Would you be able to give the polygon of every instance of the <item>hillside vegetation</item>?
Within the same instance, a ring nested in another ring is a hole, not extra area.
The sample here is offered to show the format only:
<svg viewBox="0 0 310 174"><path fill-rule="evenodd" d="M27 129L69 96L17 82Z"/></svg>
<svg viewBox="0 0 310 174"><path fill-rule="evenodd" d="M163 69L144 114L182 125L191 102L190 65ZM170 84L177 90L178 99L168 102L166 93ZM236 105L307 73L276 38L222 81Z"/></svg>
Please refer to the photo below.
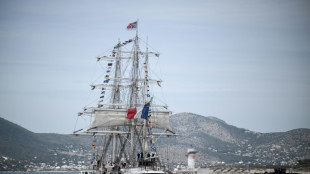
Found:
<svg viewBox="0 0 310 174"><path fill-rule="evenodd" d="M167 163L167 153L169 156L169 162L175 165L186 164L187 162L186 153L188 148L193 147L198 151L196 159L197 165L203 166L208 165L228 164L233 165L244 165L248 164L255 165L278 165L295 166L299 160L301 165L305 165L304 159L310 159L310 129L297 129L286 132L272 133L263 133L255 132L230 125L219 119L214 117L207 117L191 113L179 113L171 116L170 121L174 130L178 135L169 139L162 137L156 144L162 163ZM0 171L24 171L34 166L43 163L52 168L57 166L68 165L88 165L90 160L88 159L91 155L91 147L92 137L81 136L77 137L70 135L34 133L0 117ZM98 147L100 146L98 141Z"/></svg>

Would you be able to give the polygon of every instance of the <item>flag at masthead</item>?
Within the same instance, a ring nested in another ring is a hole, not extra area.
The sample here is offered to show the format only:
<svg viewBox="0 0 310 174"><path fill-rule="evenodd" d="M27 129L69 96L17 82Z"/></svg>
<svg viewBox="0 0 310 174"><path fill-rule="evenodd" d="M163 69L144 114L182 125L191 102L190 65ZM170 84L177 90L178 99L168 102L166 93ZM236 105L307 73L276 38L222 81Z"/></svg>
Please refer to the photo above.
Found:
<svg viewBox="0 0 310 174"><path fill-rule="evenodd" d="M127 30L130 30L137 29L138 21L134 21L136 22L129 23L127 27Z"/></svg>

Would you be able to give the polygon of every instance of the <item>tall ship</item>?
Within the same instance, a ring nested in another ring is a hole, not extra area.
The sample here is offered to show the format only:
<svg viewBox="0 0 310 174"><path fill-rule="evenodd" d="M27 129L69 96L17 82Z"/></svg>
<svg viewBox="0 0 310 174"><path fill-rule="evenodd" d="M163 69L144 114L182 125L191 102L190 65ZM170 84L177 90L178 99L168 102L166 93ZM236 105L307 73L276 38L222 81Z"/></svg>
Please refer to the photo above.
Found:
<svg viewBox="0 0 310 174"><path fill-rule="evenodd" d="M174 136L175 134L172 129L169 121L169 117L171 113L165 103L160 103L161 99L157 97L155 88L160 88L162 80L153 78L154 74L151 63L153 59L158 59L160 54L156 51L149 51L148 41L142 40L138 35L138 20L128 24L127 29L136 31L135 36L123 42L120 41L107 51L107 55L97 57L97 60L101 67L102 72L97 81L90 85L92 90L96 90L97 94L95 103L84 107L82 111L78 113L78 119L89 120L90 125L86 128L76 130L72 133L79 136L84 135L92 137L92 153L90 161L91 165L91 169L97 173L163 173L168 168L160 161L157 143L158 138Z"/></svg>

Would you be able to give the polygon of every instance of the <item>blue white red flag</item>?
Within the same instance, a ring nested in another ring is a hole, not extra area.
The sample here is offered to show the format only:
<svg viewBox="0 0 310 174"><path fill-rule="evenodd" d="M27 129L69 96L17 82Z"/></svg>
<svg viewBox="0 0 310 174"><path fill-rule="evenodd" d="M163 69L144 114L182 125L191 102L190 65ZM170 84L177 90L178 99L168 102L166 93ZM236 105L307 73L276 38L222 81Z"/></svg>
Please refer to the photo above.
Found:
<svg viewBox="0 0 310 174"><path fill-rule="evenodd" d="M142 118L147 120L148 118L147 116L148 114L150 103L146 103L144 106L132 108L133 109L128 109L127 115L126 119L128 120L129 119L135 119Z"/></svg>
<svg viewBox="0 0 310 174"><path fill-rule="evenodd" d="M127 27L127 30L137 29L137 21L134 22L130 23L129 23Z"/></svg>

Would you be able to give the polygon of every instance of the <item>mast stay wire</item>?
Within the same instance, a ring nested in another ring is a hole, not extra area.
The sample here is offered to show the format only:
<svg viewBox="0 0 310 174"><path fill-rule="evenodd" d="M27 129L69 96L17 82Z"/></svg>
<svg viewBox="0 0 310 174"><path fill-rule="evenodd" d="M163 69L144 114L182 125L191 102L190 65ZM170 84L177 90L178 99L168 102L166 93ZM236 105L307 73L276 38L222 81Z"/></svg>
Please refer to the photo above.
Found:
<svg viewBox="0 0 310 174"><path fill-rule="evenodd" d="M93 66L95 66L94 70L92 74L92 78L90 79L92 79L90 84L93 84L94 83L104 76L104 73L103 73L96 78L94 78L97 71L97 68L96 67L98 63L100 67L103 71L107 68L104 68L102 64L98 62ZM91 95L91 91L90 91L88 96L86 100L85 99L85 103L84 106L88 106L94 103L98 99L94 99L96 100L90 102L90 103L86 101L89 101ZM110 48L100 54L100 55L107 54L105 53L109 52L113 51L113 48ZM128 60L126 68L123 72L122 70L122 75L124 75L127 69L129 64L129 60ZM145 41L144 40L139 37L138 36L139 40L141 39L141 41L145 43ZM130 50L128 48L124 47L122 47L126 50ZM154 51L155 49L150 46Z"/></svg>
<svg viewBox="0 0 310 174"><path fill-rule="evenodd" d="M89 84L91 84L95 83L97 81L105 75L105 73L104 73L106 69L101 63L97 61L95 65L95 67L92 75L91 82L93 82ZM94 99L94 100L90 102L86 102L90 100L90 98L92 91L90 91L85 103L84 106L88 106L96 102L97 100L98 99ZM102 71L103 69L103 73L102 73L95 79L94 77L97 71L96 65L97 66L98 64L101 69ZM105 53L110 52L114 49L111 48L109 49L108 49L101 54L101 55L103 54L107 54ZM125 50L129 50L125 47L124 46ZM123 72L124 74L124 71Z"/></svg>
<svg viewBox="0 0 310 174"><path fill-rule="evenodd" d="M151 45L146 42L141 38L139 36L139 40L140 40L153 50L158 53L160 52L158 51L151 46ZM149 73L151 71L152 76L159 77L157 78L161 79L159 75L155 72L151 69L153 68L148 67L148 69ZM158 58L156 62L156 67L159 67L160 74L162 74L162 71L161 66L157 66L160 64L159 61L160 59ZM162 103L166 104L166 100L167 102L165 95L163 95L164 99L163 99L164 101L161 100ZM161 93L164 94L163 89L163 87L161 87ZM157 96L156 98L158 99Z"/></svg>
<svg viewBox="0 0 310 174"><path fill-rule="evenodd" d="M140 42L140 39L144 44L145 42L145 45L149 46L151 49L158 53L160 52L158 51L151 46L150 44L146 43L147 42L142 39L143 38L138 37Z"/></svg>
<svg viewBox="0 0 310 174"><path fill-rule="evenodd" d="M97 64L99 64L99 66L103 66L97 61L94 65L94 66L93 70L94 69L92 74L90 84L93 84L95 82L104 75L105 74L103 74L95 79L95 75L97 71L97 67L96 69ZM91 103L87 104L90 99L90 97L92 92L90 91L89 91L88 95L89 94L85 101L85 102L84 106L88 106L93 103L95 102L93 100ZM102 53L101 54L101 55L106 54L106 53L111 51L112 50L114 49L110 48L108 49Z"/></svg>

